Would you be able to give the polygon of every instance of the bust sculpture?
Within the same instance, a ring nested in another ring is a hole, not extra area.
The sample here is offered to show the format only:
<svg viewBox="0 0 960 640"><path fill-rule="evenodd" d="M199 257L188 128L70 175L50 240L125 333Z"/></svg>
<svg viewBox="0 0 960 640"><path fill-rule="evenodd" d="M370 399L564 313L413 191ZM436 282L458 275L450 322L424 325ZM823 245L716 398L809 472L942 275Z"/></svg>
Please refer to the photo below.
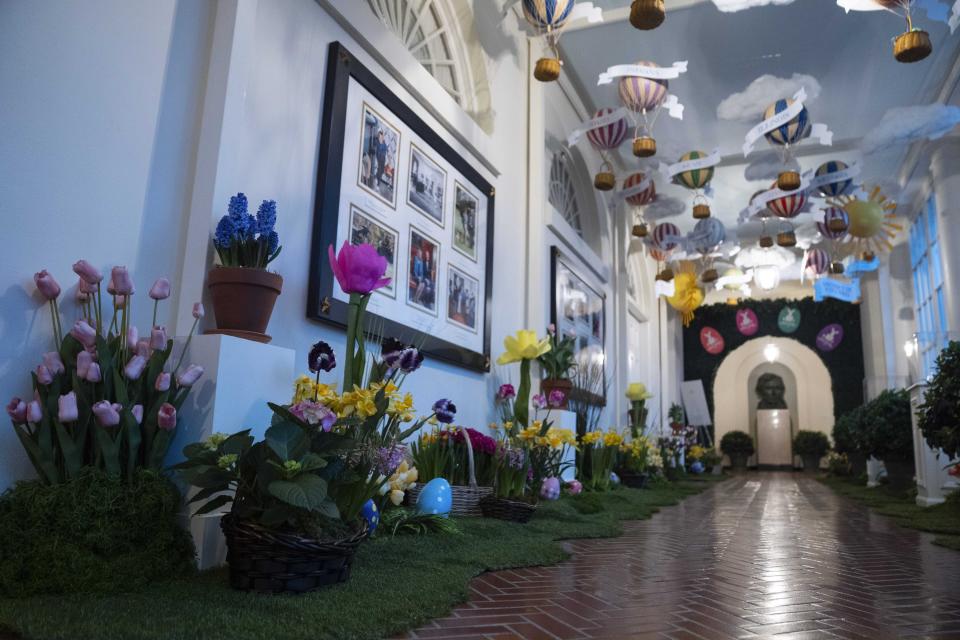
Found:
<svg viewBox="0 0 960 640"><path fill-rule="evenodd" d="M759 399L757 409L787 409L787 405L785 399L786 388L782 378L776 374L770 373L765 373L760 376L757 382L756 389Z"/></svg>

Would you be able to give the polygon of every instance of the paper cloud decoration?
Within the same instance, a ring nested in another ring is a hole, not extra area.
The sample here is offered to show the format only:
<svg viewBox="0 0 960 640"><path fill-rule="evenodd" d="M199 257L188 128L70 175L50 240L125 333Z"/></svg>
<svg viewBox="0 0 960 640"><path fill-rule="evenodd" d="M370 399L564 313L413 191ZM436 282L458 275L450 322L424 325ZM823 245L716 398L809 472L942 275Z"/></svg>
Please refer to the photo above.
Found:
<svg viewBox="0 0 960 640"><path fill-rule="evenodd" d="M770 5L782 5L791 4L795 0L712 0L718 9L723 12L736 12L756 7L760 7Z"/></svg>
<svg viewBox="0 0 960 640"><path fill-rule="evenodd" d="M887 149L921 140L934 140L942 137L955 128L960 121L960 107L936 103L926 105L920 105L894 108L887 111L878 125L863 138L862 147L863 154L873 154Z"/></svg>
<svg viewBox="0 0 960 640"><path fill-rule="evenodd" d="M645 211L645 217L651 220L657 220L677 216L683 214L686 210L686 203L674 197L659 195L655 201L647 205Z"/></svg>
<svg viewBox="0 0 960 640"><path fill-rule="evenodd" d="M821 93L821 85L817 79L810 75L794 73L790 78L782 78L767 74L754 79L744 91L732 94L722 101L717 108L717 117L722 120L753 122L761 119L767 107L782 98L795 95L801 88L805 89L806 95L805 105L815 101Z"/></svg>

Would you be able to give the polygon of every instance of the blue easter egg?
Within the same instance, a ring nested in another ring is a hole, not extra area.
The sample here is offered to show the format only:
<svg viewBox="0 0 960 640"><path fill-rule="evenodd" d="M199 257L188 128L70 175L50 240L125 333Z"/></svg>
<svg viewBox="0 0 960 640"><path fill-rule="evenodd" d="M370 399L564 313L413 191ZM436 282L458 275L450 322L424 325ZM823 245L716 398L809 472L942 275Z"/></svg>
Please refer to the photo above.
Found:
<svg viewBox="0 0 960 640"><path fill-rule="evenodd" d="M610 477L611 484L618 485L622 482L620 478L615 472L611 472Z"/></svg>
<svg viewBox="0 0 960 640"><path fill-rule="evenodd" d="M366 521L369 534L373 534L378 526L380 518L380 514L376 503L371 499L364 504L361 511L361 517Z"/></svg>
<svg viewBox="0 0 960 640"><path fill-rule="evenodd" d="M704 464L700 461L696 461L691 464L690 471L695 474L700 474L704 472Z"/></svg>
<svg viewBox="0 0 960 640"><path fill-rule="evenodd" d="M416 508L417 512L421 514L439 515L447 516L452 508L452 492L448 481L442 478L436 478L425 484L417 499Z"/></svg>

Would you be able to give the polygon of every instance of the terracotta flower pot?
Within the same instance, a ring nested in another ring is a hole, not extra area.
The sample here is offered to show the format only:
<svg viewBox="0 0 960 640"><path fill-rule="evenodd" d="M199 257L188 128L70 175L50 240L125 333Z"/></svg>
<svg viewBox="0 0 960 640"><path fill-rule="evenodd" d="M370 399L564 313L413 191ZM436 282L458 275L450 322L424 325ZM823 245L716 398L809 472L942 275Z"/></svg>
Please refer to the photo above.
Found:
<svg viewBox="0 0 960 640"><path fill-rule="evenodd" d="M572 381L568 379L543 379L540 383L540 390L542 394L548 398L551 392L555 390L561 391L564 395L564 400L562 404L555 408L561 410L567 410L569 400L573 387Z"/></svg>
<svg viewBox="0 0 960 640"><path fill-rule="evenodd" d="M281 293L283 280L280 275L265 270L240 267L215 267L208 273L207 286L211 296L217 327L206 332L212 334L225 334L265 343L270 342L271 337L265 333L277 298Z"/></svg>

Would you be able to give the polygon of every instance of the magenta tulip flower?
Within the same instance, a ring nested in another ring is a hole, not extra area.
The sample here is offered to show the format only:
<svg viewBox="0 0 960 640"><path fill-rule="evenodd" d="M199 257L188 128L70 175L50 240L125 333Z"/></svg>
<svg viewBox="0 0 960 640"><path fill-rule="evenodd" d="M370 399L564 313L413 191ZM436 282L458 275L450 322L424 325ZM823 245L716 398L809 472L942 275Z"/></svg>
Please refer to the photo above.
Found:
<svg viewBox="0 0 960 640"><path fill-rule="evenodd" d="M171 431L176 428L177 420L177 413L175 407L169 403L163 403L159 409L157 420L158 427L166 431Z"/></svg>
<svg viewBox="0 0 960 640"><path fill-rule="evenodd" d="M76 369L78 377L82 379L85 379L90 366L94 361L93 354L85 350L78 353L76 363Z"/></svg>
<svg viewBox="0 0 960 640"><path fill-rule="evenodd" d="M335 255L332 244L328 249L329 262L341 289L348 294L355 293L365 295L375 290L389 285L392 279L384 277L388 264L386 258L378 254L376 250L372 245L366 244L354 245L344 242L340 250L339 254Z"/></svg>
<svg viewBox="0 0 960 640"><path fill-rule="evenodd" d="M95 329L84 320L77 320L70 331L70 335L80 342L85 347L90 347L95 346L97 334Z"/></svg>
<svg viewBox="0 0 960 640"><path fill-rule="evenodd" d="M161 372L157 377L155 383L155 387L156 391L161 392L167 391L170 387L171 381L171 374L167 372Z"/></svg>
<svg viewBox="0 0 960 640"><path fill-rule="evenodd" d="M44 366L54 375L65 372L65 367L59 353L55 351L51 352L47 352L42 355L42 361Z"/></svg>
<svg viewBox="0 0 960 640"><path fill-rule="evenodd" d="M141 404L137 404L132 407L130 411L135 420L138 425L142 424L144 409Z"/></svg>
<svg viewBox="0 0 960 640"><path fill-rule="evenodd" d="M131 346L137 344L139 338L139 334L136 326L130 325L132 326L128 327L127 334L126 344Z"/></svg>
<svg viewBox="0 0 960 640"><path fill-rule="evenodd" d="M37 368L35 373L37 378L38 383L42 385L50 385L53 381L54 377L51 371L45 365L41 364Z"/></svg>
<svg viewBox="0 0 960 640"><path fill-rule="evenodd" d="M78 280L78 291L87 294L92 294L96 293L97 289L97 284L95 283L92 284L88 282L81 276Z"/></svg>
<svg viewBox="0 0 960 640"><path fill-rule="evenodd" d="M88 382L96 384L102 381L102 372L99 363L91 362L83 379Z"/></svg>
<svg viewBox="0 0 960 640"><path fill-rule="evenodd" d="M100 271L86 260L80 260L73 265L73 270L83 281L92 286L94 291L99 283L103 280L103 276ZM86 291L89 293L93 291Z"/></svg>
<svg viewBox="0 0 960 640"><path fill-rule="evenodd" d="M139 355L133 355L124 368L124 375L130 380L138 380L142 374L147 364L147 359Z"/></svg>
<svg viewBox="0 0 960 640"><path fill-rule="evenodd" d="M177 383L182 387L190 387L197 382L204 372L204 370L202 366L191 364L177 377Z"/></svg>
<svg viewBox="0 0 960 640"><path fill-rule="evenodd" d="M154 350L162 350L166 348L167 344L167 336L165 328L166 327L159 326L152 328L149 346Z"/></svg>
<svg viewBox="0 0 960 640"><path fill-rule="evenodd" d="M46 270L42 270L34 274L34 279L36 287L47 300L54 300L59 297L61 290L59 285L50 273Z"/></svg>
<svg viewBox="0 0 960 640"><path fill-rule="evenodd" d="M196 302L193 306L192 314L194 318L198 320L204 317L205 311L203 304L200 302Z"/></svg>
<svg viewBox="0 0 960 640"><path fill-rule="evenodd" d="M108 294L112 295L116 295L117 294L116 287L115 287L112 275L108 282L107 289Z"/></svg>
<svg viewBox="0 0 960 640"><path fill-rule="evenodd" d="M148 293L149 297L155 300L163 300L169 298L171 291L171 284L167 277L161 277L155 281Z"/></svg>
<svg viewBox="0 0 960 640"><path fill-rule="evenodd" d="M42 421L42 408L40 403L37 399L27 403L26 412L26 421L30 423L36 424Z"/></svg>
<svg viewBox="0 0 960 640"><path fill-rule="evenodd" d="M134 285L126 266L114 266L111 272L111 281L115 290L117 295L122 295L126 296L134 293Z"/></svg>
<svg viewBox="0 0 960 640"><path fill-rule="evenodd" d="M96 417L98 423L104 427L112 427L118 425L120 421L120 417L119 413L111 403L107 401L101 401L96 403L92 407L92 411Z"/></svg>
<svg viewBox="0 0 960 640"><path fill-rule="evenodd" d="M27 405L18 397L13 397L6 407L9 416L15 425L22 424L27 421Z"/></svg>
<svg viewBox="0 0 960 640"><path fill-rule="evenodd" d="M61 423L73 422L79 419L77 400L76 393L72 391L64 395L61 395L58 399L58 418Z"/></svg>

